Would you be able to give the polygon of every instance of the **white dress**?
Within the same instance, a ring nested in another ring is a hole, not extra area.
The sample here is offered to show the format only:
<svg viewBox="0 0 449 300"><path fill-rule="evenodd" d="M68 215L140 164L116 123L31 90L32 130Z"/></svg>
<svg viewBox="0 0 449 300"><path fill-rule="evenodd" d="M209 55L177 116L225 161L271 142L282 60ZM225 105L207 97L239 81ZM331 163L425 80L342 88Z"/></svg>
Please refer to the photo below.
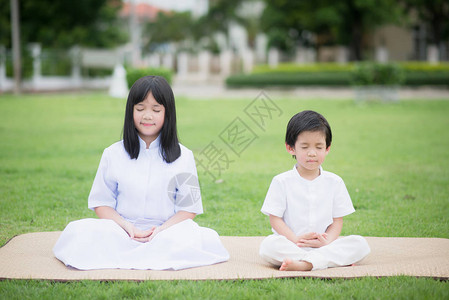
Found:
<svg viewBox="0 0 449 300"><path fill-rule="evenodd" d="M88 205L90 209L100 206L108 206L113 208L126 220L132 223L138 228L144 230L161 225L180 210L199 214L203 213L201 197L194 158L190 150L181 145L181 156L175 161L169 164L164 161L159 152L159 136L147 149L144 141L140 139L140 151L138 159L130 159L123 145L123 141L116 143L105 149L88 199ZM149 242L143 243L132 240L124 230L113 221L102 219L83 219L69 223L62 233L53 249L54 255L66 265L84 270L110 268L163 270L168 269L176 270L219 263L229 260L229 254L222 244L217 233L211 229L199 226L194 221L189 219L174 225L160 232Z"/></svg>
<svg viewBox="0 0 449 300"><path fill-rule="evenodd" d="M274 177L267 194L261 210L263 214L281 217L289 227L297 236L310 232L324 233L328 226L332 224L334 218L344 217L355 211L343 180L338 175L324 171L320 166L320 175L312 181L307 180L301 177L294 166L292 170L285 172ZM309 262L313 265L313 270L324 269L330 267L345 266L358 262L370 253L369 245L363 237L355 235L340 238L321 248L301 248L272 229L274 233L263 240L259 252L264 260L276 266L280 266L285 258L296 260L301 260Z"/></svg>

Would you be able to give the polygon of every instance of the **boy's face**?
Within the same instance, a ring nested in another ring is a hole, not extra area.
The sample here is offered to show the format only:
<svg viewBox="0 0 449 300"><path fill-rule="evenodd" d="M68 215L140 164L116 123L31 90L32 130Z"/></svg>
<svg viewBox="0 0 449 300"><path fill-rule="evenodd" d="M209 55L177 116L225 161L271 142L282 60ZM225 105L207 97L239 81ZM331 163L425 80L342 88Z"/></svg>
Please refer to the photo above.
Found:
<svg viewBox="0 0 449 300"><path fill-rule="evenodd" d="M330 146L326 148L326 142L324 133L320 131L304 131L298 135L297 139L294 146L286 145L287 150L291 155L295 155L298 163L297 165L297 169L301 176L307 175L309 176L314 175L319 176L319 168L324 161L330 149Z"/></svg>

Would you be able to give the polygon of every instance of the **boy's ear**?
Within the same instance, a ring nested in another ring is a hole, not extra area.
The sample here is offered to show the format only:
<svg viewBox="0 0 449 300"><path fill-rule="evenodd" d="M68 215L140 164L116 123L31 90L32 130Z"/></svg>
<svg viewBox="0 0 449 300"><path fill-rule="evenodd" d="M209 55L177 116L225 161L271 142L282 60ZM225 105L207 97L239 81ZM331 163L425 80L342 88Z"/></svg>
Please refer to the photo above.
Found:
<svg viewBox="0 0 449 300"><path fill-rule="evenodd" d="M286 149L288 153L292 154L290 155L295 155L295 151L294 147L293 147L286 143L285 146L286 144Z"/></svg>
<svg viewBox="0 0 449 300"><path fill-rule="evenodd" d="M326 148L326 155L329 153L331 146L330 146Z"/></svg>

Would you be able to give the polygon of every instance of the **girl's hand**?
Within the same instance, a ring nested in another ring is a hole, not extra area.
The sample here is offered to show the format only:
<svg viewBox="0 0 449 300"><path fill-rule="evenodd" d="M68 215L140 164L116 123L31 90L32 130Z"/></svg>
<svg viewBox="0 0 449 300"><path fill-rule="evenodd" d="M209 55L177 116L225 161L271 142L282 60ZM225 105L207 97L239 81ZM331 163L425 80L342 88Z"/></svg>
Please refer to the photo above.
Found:
<svg viewBox="0 0 449 300"><path fill-rule="evenodd" d="M324 246L330 243L330 241L326 238L328 237L326 233L321 233L323 234L317 233L308 233L301 236L300 237L297 243L297 247L302 247L319 248Z"/></svg>
<svg viewBox="0 0 449 300"><path fill-rule="evenodd" d="M157 227L153 227L152 230L153 230L151 235L148 237L148 241L151 241L157 234L163 230L161 227L161 226Z"/></svg>
<svg viewBox="0 0 449 300"><path fill-rule="evenodd" d="M131 223L127 221L124 223L122 228L127 232L131 239L141 242L145 242L149 241L149 238L153 233L155 227L152 228L148 230L142 230L137 228Z"/></svg>
<svg viewBox="0 0 449 300"><path fill-rule="evenodd" d="M157 227L155 226L150 229L144 231L140 231L139 233L135 235L134 240L141 242L148 242L152 240L160 231L162 231L160 227Z"/></svg>
<svg viewBox="0 0 449 300"><path fill-rule="evenodd" d="M122 228L127 232L130 237L130 238L134 239L135 235L135 230L138 228L135 228L133 224L127 221L126 221L122 224Z"/></svg>

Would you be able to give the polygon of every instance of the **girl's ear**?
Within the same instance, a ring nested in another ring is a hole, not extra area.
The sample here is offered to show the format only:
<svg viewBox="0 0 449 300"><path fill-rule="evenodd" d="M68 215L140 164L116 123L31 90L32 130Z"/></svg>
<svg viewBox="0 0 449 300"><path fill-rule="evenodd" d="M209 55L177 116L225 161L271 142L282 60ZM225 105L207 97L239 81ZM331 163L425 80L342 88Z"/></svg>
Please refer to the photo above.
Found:
<svg viewBox="0 0 449 300"><path fill-rule="evenodd" d="M295 151L294 147L293 147L286 143L285 146L286 144L286 149L288 153L292 154L290 155L295 155Z"/></svg>

